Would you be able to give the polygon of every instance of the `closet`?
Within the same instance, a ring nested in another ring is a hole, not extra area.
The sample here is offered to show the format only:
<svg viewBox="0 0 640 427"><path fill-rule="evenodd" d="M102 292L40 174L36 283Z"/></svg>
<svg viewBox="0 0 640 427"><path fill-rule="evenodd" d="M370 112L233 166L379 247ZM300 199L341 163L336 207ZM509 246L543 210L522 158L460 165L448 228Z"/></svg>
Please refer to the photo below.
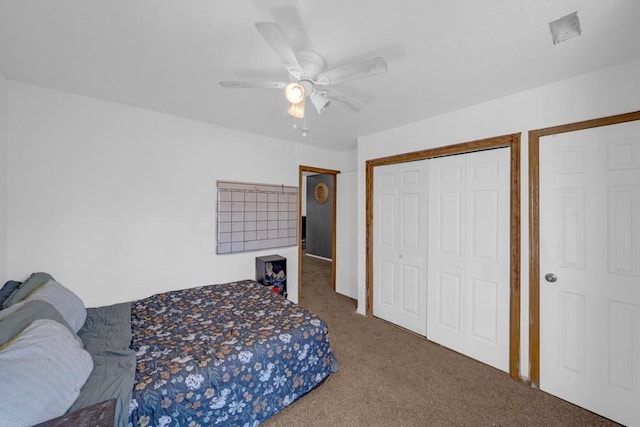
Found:
<svg viewBox="0 0 640 427"><path fill-rule="evenodd" d="M426 337L426 338L502 370L509 372L510 216L510 148L494 149L409 162L375 166L373 178L373 314Z"/></svg>

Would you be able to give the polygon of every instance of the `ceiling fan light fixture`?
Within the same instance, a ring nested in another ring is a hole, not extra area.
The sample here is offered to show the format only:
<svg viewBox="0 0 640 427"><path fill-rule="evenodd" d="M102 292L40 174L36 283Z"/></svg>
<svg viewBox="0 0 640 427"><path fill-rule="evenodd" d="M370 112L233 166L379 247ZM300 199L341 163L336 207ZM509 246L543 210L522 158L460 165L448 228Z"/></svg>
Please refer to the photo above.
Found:
<svg viewBox="0 0 640 427"><path fill-rule="evenodd" d="M305 91L304 87L300 84L295 82L292 82L287 85L285 89L285 96L288 101L292 104L298 104L304 101L305 95Z"/></svg>
<svg viewBox="0 0 640 427"><path fill-rule="evenodd" d="M289 115L295 118L302 119L304 118L304 111L305 103L303 99L301 102L296 103L292 103L290 107L287 112Z"/></svg>
<svg viewBox="0 0 640 427"><path fill-rule="evenodd" d="M274 53L278 56L288 75L288 81L221 81L220 85L224 88L235 89L252 88L263 89L276 89L285 91L285 97L290 104L286 111L292 117L305 120L304 113L306 98L310 100L319 115L334 101L343 104L353 112L358 112L363 108L358 102L332 92L331 88L319 90L320 88L352 80L378 75L388 71L387 63L383 57L378 57L345 65L327 70L325 60L319 53L309 50L295 51L277 22L256 22L255 27ZM309 132L305 122L303 126L303 137ZM294 119L294 128L298 127Z"/></svg>
<svg viewBox="0 0 640 427"><path fill-rule="evenodd" d="M318 92L313 92L310 96L309 98L319 114L320 114L328 107L331 102L331 100L329 99L324 95Z"/></svg>

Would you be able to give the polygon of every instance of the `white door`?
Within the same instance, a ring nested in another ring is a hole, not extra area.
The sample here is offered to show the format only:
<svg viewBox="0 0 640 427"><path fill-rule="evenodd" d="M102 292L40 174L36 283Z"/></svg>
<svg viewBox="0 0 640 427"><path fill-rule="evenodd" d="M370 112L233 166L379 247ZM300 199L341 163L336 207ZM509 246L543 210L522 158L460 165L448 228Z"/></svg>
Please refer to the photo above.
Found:
<svg viewBox="0 0 640 427"><path fill-rule="evenodd" d="M427 245L426 198L426 162L420 161L391 165L374 167L374 222L373 311L374 315L422 335L426 335L426 251Z"/></svg>
<svg viewBox="0 0 640 427"><path fill-rule="evenodd" d="M510 220L510 149L502 148L429 160L429 196L428 307L427 338L504 371L509 370Z"/></svg>
<svg viewBox="0 0 640 427"><path fill-rule="evenodd" d="M540 389L626 425L640 426L640 122L623 124L579 131L541 138L540 151Z"/></svg>

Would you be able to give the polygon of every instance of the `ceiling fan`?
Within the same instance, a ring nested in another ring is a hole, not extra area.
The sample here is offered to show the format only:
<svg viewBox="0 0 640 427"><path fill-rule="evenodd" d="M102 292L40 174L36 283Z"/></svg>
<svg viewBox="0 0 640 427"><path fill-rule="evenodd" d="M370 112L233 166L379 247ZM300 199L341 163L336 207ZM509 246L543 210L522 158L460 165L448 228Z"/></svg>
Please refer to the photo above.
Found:
<svg viewBox="0 0 640 427"><path fill-rule="evenodd" d="M309 100L313 105L318 113L322 113L332 101L340 102L354 112L362 110L362 105L357 101L328 90L329 86L349 80L377 75L387 71L387 63L382 56L325 71L326 64L324 58L318 53L308 50L294 51L278 24L267 22L256 22L255 26L265 40L281 60L288 74L289 82L273 81L220 81L221 87L234 89L243 88L254 88L279 89L285 91L285 96L291 105L287 112L292 116L298 118L304 118L305 100Z"/></svg>

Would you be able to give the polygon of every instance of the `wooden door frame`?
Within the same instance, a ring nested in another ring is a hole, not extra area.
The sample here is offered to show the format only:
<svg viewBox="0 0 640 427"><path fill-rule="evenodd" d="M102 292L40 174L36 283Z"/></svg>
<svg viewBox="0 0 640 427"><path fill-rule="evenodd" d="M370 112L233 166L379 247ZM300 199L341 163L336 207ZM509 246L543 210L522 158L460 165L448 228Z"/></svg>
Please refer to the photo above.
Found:
<svg viewBox="0 0 640 427"><path fill-rule="evenodd" d="M333 196L332 201L332 267L331 278L332 288L335 292L336 286L336 266L337 262L336 251L336 223L337 215L336 211L337 201L337 176L341 171L315 167L311 166L299 165L298 196L298 301L300 301L302 293L302 216L302 183L304 174L308 173L332 175L332 192Z"/></svg>
<svg viewBox="0 0 640 427"><path fill-rule="evenodd" d="M546 136L611 125L640 120L640 111L628 113L567 124L529 131L528 135L529 151L529 272L529 309L530 315L529 342L530 379L532 387L539 388L540 376L540 284L539 279L540 257L539 188L539 169L540 165L539 150L540 138Z"/></svg>
<svg viewBox="0 0 640 427"><path fill-rule="evenodd" d="M366 297L366 314L372 317L373 292L373 169L378 166L414 161L457 154L462 154L491 149L509 147L510 152L510 300L509 367L509 373L512 378L520 380L519 370L520 358L520 244L521 240L520 229L520 133L506 135L467 142L369 160L366 163L365 180L366 202L366 266L365 275Z"/></svg>

